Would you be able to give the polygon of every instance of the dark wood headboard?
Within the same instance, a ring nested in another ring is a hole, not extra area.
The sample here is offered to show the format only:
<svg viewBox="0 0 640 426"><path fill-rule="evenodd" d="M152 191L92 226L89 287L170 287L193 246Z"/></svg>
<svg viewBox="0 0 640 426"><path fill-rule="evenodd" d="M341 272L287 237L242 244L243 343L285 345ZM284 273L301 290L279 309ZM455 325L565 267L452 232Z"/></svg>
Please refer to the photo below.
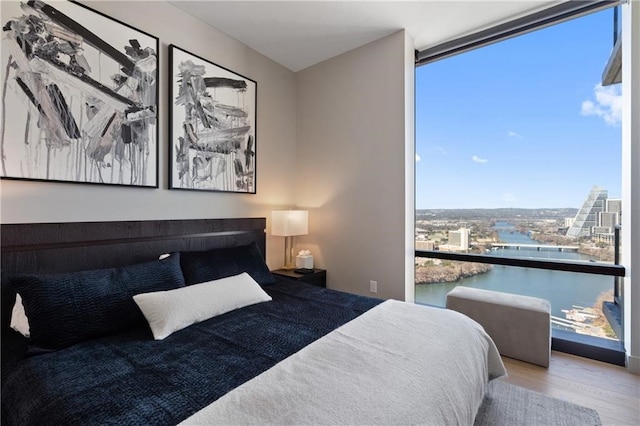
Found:
<svg viewBox="0 0 640 426"><path fill-rule="evenodd" d="M157 259L160 254L178 251L201 250L242 245L256 241L264 256L266 218L235 218L229 219L158 220L142 221L87 222L18 224L0 224L2 277L16 273L58 273L120 266Z"/></svg>
<svg viewBox="0 0 640 426"><path fill-rule="evenodd" d="M266 230L266 218L236 218L230 219L207 219L55 223L15 224L0 224L0 245L2 285L1 290L1 331L8 327L16 292L5 282L5 278L15 273L28 273L41 274L71 272L102 268L117 267L157 259L163 253L212 249L242 245L255 241L265 256Z"/></svg>

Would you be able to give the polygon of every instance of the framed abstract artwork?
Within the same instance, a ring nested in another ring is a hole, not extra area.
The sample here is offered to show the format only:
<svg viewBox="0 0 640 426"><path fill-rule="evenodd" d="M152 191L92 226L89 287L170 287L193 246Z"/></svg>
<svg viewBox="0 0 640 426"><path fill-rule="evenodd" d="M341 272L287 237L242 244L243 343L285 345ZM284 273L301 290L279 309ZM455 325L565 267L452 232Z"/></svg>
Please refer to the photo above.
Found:
<svg viewBox="0 0 640 426"><path fill-rule="evenodd" d="M256 109L257 83L252 80L170 44L169 49L170 79L170 164L169 189L200 190L256 194Z"/></svg>
<svg viewBox="0 0 640 426"><path fill-rule="evenodd" d="M74 2L29 0L25 2L1 2L3 32L2 47L2 75L1 152L0 177L12 179L152 187L158 188L158 38Z"/></svg>

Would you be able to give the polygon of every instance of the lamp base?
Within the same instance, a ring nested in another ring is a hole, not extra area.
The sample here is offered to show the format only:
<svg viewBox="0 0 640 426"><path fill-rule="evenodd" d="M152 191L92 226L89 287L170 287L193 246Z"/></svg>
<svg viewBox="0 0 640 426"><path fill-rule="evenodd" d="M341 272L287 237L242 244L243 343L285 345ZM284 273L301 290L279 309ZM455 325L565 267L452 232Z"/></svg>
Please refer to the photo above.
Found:
<svg viewBox="0 0 640 426"><path fill-rule="evenodd" d="M283 269L292 270L296 268L293 251L294 251L294 236L286 236L285 239L284 265Z"/></svg>

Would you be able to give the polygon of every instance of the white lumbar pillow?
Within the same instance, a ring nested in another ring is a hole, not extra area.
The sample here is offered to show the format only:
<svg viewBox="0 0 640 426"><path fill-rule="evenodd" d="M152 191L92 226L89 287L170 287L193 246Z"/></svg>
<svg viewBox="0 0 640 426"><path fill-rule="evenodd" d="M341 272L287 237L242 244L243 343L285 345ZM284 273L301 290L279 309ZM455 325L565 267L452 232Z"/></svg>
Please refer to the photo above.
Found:
<svg viewBox="0 0 640 426"><path fill-rule="evenodd" d="M134 300L147 320L154 336L154 340L161 340L175 332L188 326L245 306L273 300L248 273L243 273L238 275L216 280L192 285L173 290L145 293L133 296Z"/></svg>
<svg viewBox="0 0 640 426"><path fill-rule="evenodd" d="M25 337L30 337L30 327L20 295L16 293L16 298L12 312L10 327L16 331L20 333Z"/></svg>

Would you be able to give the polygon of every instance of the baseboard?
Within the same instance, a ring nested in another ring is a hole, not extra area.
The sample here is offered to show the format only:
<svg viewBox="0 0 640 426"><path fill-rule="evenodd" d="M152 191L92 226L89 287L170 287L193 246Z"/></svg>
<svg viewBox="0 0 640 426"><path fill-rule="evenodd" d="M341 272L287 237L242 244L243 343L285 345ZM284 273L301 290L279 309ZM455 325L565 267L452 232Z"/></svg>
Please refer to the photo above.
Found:
<svg viewBox="0 0 640 426"><path fill-rule="evenodd" d="M626 357L626 364L628 371L634 374L639 375L640 375L640 357L628 355Z"/></svg>

